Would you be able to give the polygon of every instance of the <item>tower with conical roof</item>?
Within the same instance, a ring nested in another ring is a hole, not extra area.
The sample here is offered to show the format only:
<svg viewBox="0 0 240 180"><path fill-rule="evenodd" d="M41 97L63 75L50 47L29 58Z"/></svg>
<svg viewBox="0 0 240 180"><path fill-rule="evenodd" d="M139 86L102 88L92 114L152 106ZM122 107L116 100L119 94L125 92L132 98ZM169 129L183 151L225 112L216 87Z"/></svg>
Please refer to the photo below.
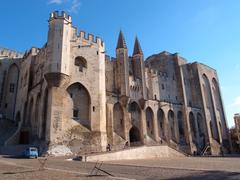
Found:
<svg viewBox="0 0 240 180"><path fill-rule="evenodd" d="M129 96L129 66L128 55L128 51L124 37L122 31L120 31L117 44L116 51L117 65L116 81L116 86L120 94L124 96Z"/></svg>
<svg viewBox="0 0 240 180"><path fill-rule="evenodd" d="M132 58L132 62L133 74L135 80L137 80L137 79L141 82L142 94L144 99L146 99L146 90L145 77L144 68L145 70L144 59L143 53L138 39L136 36Z"/></svg>

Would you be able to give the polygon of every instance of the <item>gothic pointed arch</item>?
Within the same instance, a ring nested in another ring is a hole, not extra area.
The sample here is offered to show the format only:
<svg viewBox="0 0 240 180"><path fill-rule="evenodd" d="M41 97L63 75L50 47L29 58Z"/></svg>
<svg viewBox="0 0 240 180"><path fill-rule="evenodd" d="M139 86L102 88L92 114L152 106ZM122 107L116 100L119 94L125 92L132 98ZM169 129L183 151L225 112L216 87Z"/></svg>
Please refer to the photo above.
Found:
<svg viewBox="0 0 240 180"><path fill-rule="evenodd" d="M134 101L130 103L129 106L129 111L131 115L131 124L139 128L140 128L141 114L141 110L139 104Z"/></svg>
<svg viewBox="0 0 240 180"><path fill-rule="evenodd" d="M186 144L186 141L184 127L183 116L182 111L178 111L177 116L178 124L179 138L179 143L182 144Z"/></svg>
<svg viewBox="0 0 240 180"><path fill-rule="evenodd" d="M191 134L194 141L196 141L197 136L197 132L195 124L195 120L194 115L191 111L189 114L189 119L191 131Z"/></svg>
<svg viewBox="0 0 240 180"><path fill-rule="evenodd" d="M158 109L157 115L158 125L158 131L159 131L158 133L160 138L165 139L165 120L164 111L162 109Z"/></svg>
<svg viewBox="0 0 240 180"><path fill-rule="evenodd" d="M7 74L7 79L5 89L4 97L5 115L7 119L14 120L15 108L17 94L18 84L19 74L19 70L18 66L14 63L13 64L9 66Z"/></svg>
<svg viewBox="0 0 240 180"><path fill-rule="evenodd" d="M216 79L214 77L212 80L213 88L213 92L214 96L213 94L215 100L215 104L217 111L219 115L219 121L221 121L217 123L220 125L221 123L221 129L219 125L219 135L222 136L223 139L228 139L227 134L228 134L227 131L226 121L225 117L224 112L222 101L221 95L218 83Z"/></svg>
<svg viewBox="0 0 240 180"><path fill-rule="evenodd" d="M206 143L206 139L205 132L206 134L205 129L206 129L205 126L202 116L200 113L197 113L197 121L199 136L199 147L201 150L205 147Z"/></svg>
<svg viewBox="0 0 240 180"><path fill-rule="evenodd" d="M119 102L115 104L113 108L113 116L114 132L123 138L124 136L124 116L123 109L120 103Z"/></svg>
<svg viewBox="0 0 240 180"><path fill-rule="evenodd" d="M170 136L171 140L176 141L175 127L175 123L174 112L171 110L169 110L168 113L168 119L170 132Z"/></svg>
<svg viewBox="0 0 240 180"><path fill-rule="evenodd" d="M71 118L78 122L85 127L89 129L91 128L91 121L90 116L91 106L91 102L90 95L88 91L85 86L84 87L81 83L77 82L70 85L67 89L67 91L71 99L72 103L72 107L68 107L72 109L72 117L69 118Z"/></svg>
<svg viewBox="0 0 240 180"><path fill-rule="evenodd" d="M154 127L153 120L154 116L153 118L154 115L152 109L149 107L147 107L145 113L146 111L146 118L147 132L148 136L152 137L153 139L154 133Z"/></svg>
<svg viewBox="0 0 240 180"><path fill-rule="evenodd" d="M217 141L219 141L219 134L217 126L217 121L214 106L212 93L211 93L212 91L208 77L204 74L202 75L203 81L203 87L205 103L207 111L208 111L209 117L205 117L210 120L207 121L210 122L211 122L212 127L210 127L213 134L212 138L216 140Z"/></svg>

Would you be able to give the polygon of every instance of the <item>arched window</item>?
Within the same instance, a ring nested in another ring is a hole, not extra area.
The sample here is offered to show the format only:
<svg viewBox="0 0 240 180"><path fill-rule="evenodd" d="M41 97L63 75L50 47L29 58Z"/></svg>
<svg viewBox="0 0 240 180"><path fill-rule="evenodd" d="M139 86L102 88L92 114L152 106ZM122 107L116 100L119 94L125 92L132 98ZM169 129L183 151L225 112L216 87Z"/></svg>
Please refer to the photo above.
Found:
<svg viewBox="0 0 240 180"><path fill-rule="evenodd" d="M79 71L81 71L82 72L84 68L87 68L87 62L85 58L81 56L79 56L75 58L75 66L78 66L79 67Z"/></svg>

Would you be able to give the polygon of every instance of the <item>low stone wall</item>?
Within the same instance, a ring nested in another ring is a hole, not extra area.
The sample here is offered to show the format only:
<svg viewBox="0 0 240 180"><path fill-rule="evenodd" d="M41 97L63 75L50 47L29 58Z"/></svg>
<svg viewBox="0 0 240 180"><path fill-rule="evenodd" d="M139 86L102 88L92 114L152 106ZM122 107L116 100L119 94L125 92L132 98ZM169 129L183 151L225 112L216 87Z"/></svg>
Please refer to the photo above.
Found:
<svg viewBox="0 0 240 180"><path fill-rule="evenodd" d="M184 155L172 149L167 146L141 146L143 147L131 148L125 150L113 152L109 152L105 153L92 155L86 156L86 161L105 161L122 160L141 159L161 158L170 157L183 157Z"/></svg>

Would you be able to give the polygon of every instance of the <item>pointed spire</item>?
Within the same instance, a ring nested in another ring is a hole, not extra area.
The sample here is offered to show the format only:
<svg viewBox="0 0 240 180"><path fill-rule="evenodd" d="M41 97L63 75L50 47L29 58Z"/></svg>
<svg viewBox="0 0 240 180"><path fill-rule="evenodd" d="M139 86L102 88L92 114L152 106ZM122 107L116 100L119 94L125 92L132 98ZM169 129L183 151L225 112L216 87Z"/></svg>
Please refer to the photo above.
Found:
<svg viewBox="0 0 240 180"><path fill-rule="evenodd" d="M135 41L134 47L133 56L139 54L143 55L141 54L143 54L139 41L137 37L136 36Z"/></svg>
<svg viewBox="0 0 240 180"><path fill-rule="evenodd" d="M118 41L116 49L123 48L127 49L126 43L122 32L120 29L119 38L118 36Z"/></svg>

